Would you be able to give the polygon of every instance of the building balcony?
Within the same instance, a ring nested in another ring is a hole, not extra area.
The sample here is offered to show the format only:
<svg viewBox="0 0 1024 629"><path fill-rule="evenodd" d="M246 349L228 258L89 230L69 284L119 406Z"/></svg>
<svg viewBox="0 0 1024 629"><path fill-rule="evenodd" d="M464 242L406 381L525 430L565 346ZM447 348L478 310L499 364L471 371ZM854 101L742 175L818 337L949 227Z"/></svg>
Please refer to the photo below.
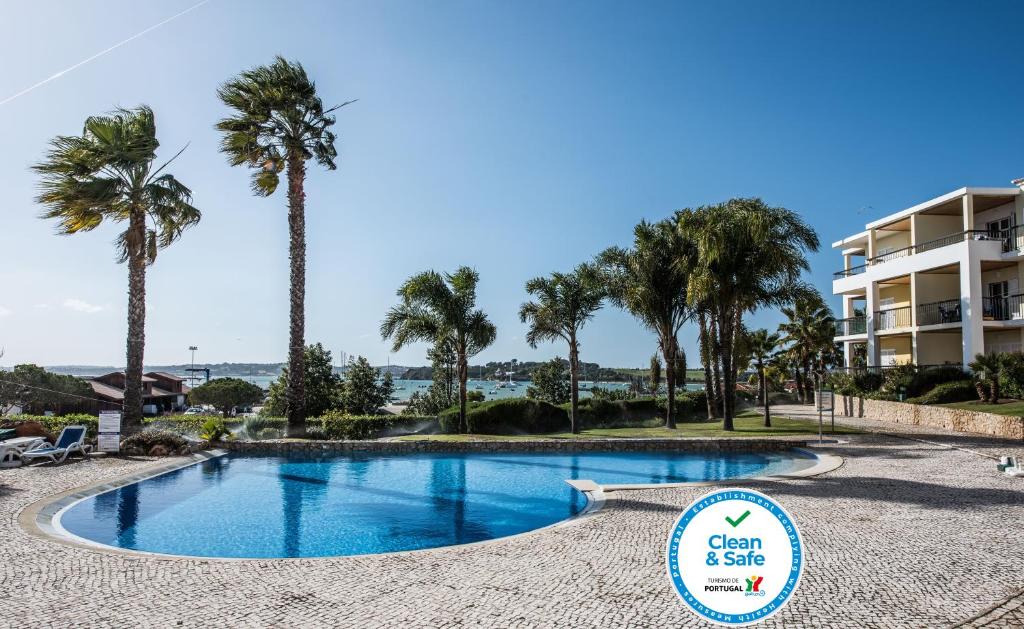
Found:
<svg viewBox="0 0 1024 629"><path fill-rule="evenodd" d="M971 230L954 233L918 244L883 253L868 259L864 264L852 267L834 273L834 280L841 279L863 273L870 267L970 240L993 241L1003 241L1003 252L1013 251L1024 248L1024 233L1018 233L1018 225L1005 230L988 231L984 230Z"/></svg>
<svg viewBox="0 0 1024 629"><path fill-rule="evenodd" d="M959 298L949 299L917 305L917 325L921 326L957 323L962 322L961 305Z"/></svg>
<svg viewBox="0 0 1024 629"><path fill-rule="evenodd" d="M1024 305L1024 295L1020 294L1013 295L1001 297L983 297L983 319L986 321L1011 321L1024 320L1024 310L1021 305Z"/></svg>
<svg viewBox="0 0 1024 629"><path fill-rule="evenodd" d="M855 335L866 334L866 317L862 315L844 319L835 320L835 336L840 337L851 336Z"/></svg>
<svg viewBox="0 0 1024 629"><path fill-rule="evenodd" d="M890 308L874 312L875 327L876 331L885 331L911 327L911 306L902 306L904 307Z"/></svg>

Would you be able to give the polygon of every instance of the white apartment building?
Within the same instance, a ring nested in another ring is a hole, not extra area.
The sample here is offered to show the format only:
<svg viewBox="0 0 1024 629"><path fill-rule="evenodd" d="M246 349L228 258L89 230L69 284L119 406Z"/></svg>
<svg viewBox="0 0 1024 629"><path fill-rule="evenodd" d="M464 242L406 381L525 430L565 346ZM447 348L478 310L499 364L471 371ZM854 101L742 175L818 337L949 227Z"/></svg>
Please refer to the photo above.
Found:
<svg viewBox="0 0 1024 629"><path fill-rule="evenodd" d="M836 323L836 341L844 346L845 366L852 366L855 355L866 350L867 366L884 366L906 363L925 365L959 364L965 366L979 353L1021 350L1024 343L1024 307L1021 294L1024 287L1024 192L1019 188L967 188L945 194L867 224L864 231L832 244L843 255L843 270L834 273L833 293L842 297L842 315Z"/></svg>

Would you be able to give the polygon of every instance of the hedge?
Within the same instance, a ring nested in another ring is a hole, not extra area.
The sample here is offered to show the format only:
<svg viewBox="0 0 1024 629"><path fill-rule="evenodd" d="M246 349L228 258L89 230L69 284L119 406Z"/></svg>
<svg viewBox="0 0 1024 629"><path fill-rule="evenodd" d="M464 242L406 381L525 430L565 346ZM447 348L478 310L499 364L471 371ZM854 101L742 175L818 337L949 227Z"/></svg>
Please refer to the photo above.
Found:
<svg viewBox="0 0 1024 629"><path fill-rule="evenodd" d="M316 434L308 429L316 422L323 433L319 437L332 440L373 439L384 437L424 432L428 434L438 430L438 419L430 416L400 415L349 415L339 412L330 412L308 423L307 432Z"/></svg>
<svg viewBox="0 0 1024 629"><path fill-rule="evenodd" d="M580 401L578 408L578 419L581 429L598 428L642 427L658 423L658 419L664 412L664 405L651 398L612 401L603 399L589 398ZM569 413L571 404L562 404L561 408Z"/></svg>
<svg viewBox="0 0 1024 629"><path fill-rule="evenodd" d="M86 425L88 437L95 437L98 427L98 417L90 414L73 414L58 416L50 416L28 415L23 414L14 416L5 417L0 420L0 424L11 423L15 425L28 422L37 422L57 438L64 427L72 425Z"/></svg>
<svg viewBox="0 0 1024 629"><path fill-rule="evenodd" d="M565 409L546 402L527 398L510 398L467 405L467 416L468 432L476 434L538 434L569 431L569 415ZM459 408L455 406L442 412L438 418L441 431L447 433L459 433Z"/></svg>
<svg viewBox="0 0 1024 629"><path fill-rule="evenodd" d="M222 414L202 415L169 415L143 418L143 428L149 428L165 430L182 434L198 434L205 422L211 419L223 420ZM228 426L236 427L242 422L242 418L235 418L231 420L225 420Z"/></svg>
<svg viewBox="0 0 1024 629"><path fill-rule="evenodd" d="M948 382L937 385L927 393L921 396L907 399L907 403L922 404L937 404L966 401L977 399L978 395L973 380L958 380L960 381Z"/></svg>

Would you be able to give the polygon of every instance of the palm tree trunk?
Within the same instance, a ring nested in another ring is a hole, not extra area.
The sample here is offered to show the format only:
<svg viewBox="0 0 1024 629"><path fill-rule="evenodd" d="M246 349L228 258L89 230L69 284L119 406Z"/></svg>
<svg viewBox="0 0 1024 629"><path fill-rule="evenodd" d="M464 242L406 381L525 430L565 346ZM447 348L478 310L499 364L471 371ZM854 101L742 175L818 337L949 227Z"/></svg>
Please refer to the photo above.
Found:
<svg viewBox="0 0 1024 629"><path fill-rule="evenodd" d="M720 340L719 345L722 375L724 379L721 395L723 415L723 430L730 431L734 430L732 406L730 402L731 394L735 387L732 382L733 366L733 323L731 314L727 309L723 309L721 320L718 326Z"/></svg>
<svg viewBox="0 0 1024 629"><path fill-rule="evenodd" d="M699 326L699 339L701 359L703 366L706 404L707 408L707 419L711 420L716 417L712 370L712 359L711 342L709 336L706 313L702 310L699 314L698 320Z"/></svg>
<svg viewBox="0 0 1024 629"><path fill-rule="evenodd" d="M288 214L289 234L290 290L288 377L286 400L288 421L287 434L291 437L305 437L305 421L304 360L305 356L304 329L305 267L305 243L304 190L305 164L301 155L289 155L287 169L289 210Z"/></svg>
<svg viewBox="0 0 1024 629"><path fill-rule="evenodd" d="M457 374L459 381L459 423L460 427L459 429L461 433L468 433L469 429L466 415L467 399L468 360L465 351L459 350L458 357Z"/></svg>
<svg viewBox="0 0 1024 629"><path fill-rule="evenodd" d="M709 335L711 339L711 354L713 390L715 417L719 417L723 415L724 411L722 403L721 351L720 337L720 324L713 315L710 320L710 328Z"/></svg>
<svg viewBox="0 0 1024 629"><path fill-rule="evenodd" d="M975 382L975 389L979 398L979 402L986 402L988 395L987 388L982 380L978 379Z"/></svg>
<svg viewBox="0 0 1024 629"><path fill-rule="evenodd" d="M571 434L579 434L580 428L578 421L578 378L579 366L578 345L574 336L570 336L570 341L569 364L570 370L571 392L570 421Z"/></svg>
<svg viewBox="0 0 1024 629"><path fill-rule="evenodd" d="M666 419L665 427L669 429L676 429L675 404L675 385L676 369L675 358L674 339L668 337L663 343L663 352L666 363L666 378L667 396Z"/></svg>
<svg viewBox="0 0 1024 629"><path fill-rule="evenodd" d="M771 421L766 377L763 363L759 362L758 366L759 378L759 385L761 389L762 402L764 407L764 427L771 427Z"/></svg>
<svg viewBox="0 0 1024 629"><path fill-rule="evenodd" d="M125 435L140 431L142 426L143 401L142 378L145 338L145 284L147 251L145 215L141 207L132 208L126 243L129 269L128 332L126 355L125 385L122 429Z"/></svg>
<svg viewBox="0 0 1024 629"><path fill-rule="evenodd" d="M814 382L810 374L810 367L809 362L805 361L803 365L803 379L806 392L806 404L814 404L814 392L815 394Z"/></svg>

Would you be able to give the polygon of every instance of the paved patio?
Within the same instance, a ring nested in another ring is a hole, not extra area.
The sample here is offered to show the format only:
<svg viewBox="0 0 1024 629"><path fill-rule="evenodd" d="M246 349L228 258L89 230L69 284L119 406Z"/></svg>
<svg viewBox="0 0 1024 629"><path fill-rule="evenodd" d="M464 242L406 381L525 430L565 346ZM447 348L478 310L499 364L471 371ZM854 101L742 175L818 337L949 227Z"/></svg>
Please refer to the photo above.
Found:
<svg viewBox="0 0 1024 629"><path fill-rule="evenodd" d="M143 460L95 459L61 466L0 471L0 600L5 601L0 626L251 626L454 627L703 626L672 594L662 567L665 536L682 507L707 489L695 488L619 492L599 513L569 525L486 544L393 555L305 560L220 561L141 558L70 547L28 535L16 521L22 508L48 495L157 464ZM846 458L842 468L813 479L761 482L754 486L780 500L799 522L807 549L807 570L792 603L765 624L778 627L936 627L968 622L966 626L1017 627L1023 625L1024 481L1001 477L990 459L961 450L883 435L864 435L825 449ZM1024 454L1022 444L946 435L947 439L985 454Z"/></svg>

